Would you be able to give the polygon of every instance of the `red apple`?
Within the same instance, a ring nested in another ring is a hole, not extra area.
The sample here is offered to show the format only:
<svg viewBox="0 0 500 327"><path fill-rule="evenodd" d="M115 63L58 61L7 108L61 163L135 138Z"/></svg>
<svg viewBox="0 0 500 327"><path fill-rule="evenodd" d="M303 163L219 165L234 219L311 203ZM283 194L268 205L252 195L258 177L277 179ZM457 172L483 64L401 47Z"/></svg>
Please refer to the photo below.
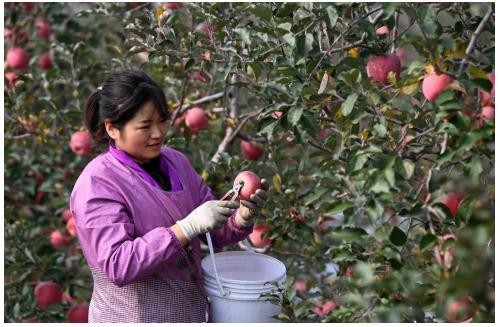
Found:
<svg viewBox="0 0 500 327"><path fill-rule="evenodd" d="M165 9L175 10L183 7L183 4L179 2L164 2L163 4L162 2L162 7Z"/></svg>
<svg viewBox="0 0 500 327"><path fill-rule="evenodd" d="M66 227L70 235L75 236L77 235L76 221L75 220L72 216L66 223Z"/></svg>
<svg viewBox="0 0 500 327"><path fill-rule="evenodd" d="M337 303L331 300L327 300L318 305L314 310L314 311L318 316L322 317L326 315L331 312L331 311L337 307Z"/></svg>
<svg viewBox="0 0 500 327"><path fill-rule="evenodd" d="M345 276L348 278L352 278L354 274L354 268L353 270L352 266L350 266L346 269Z"/></svg>
<svg viewBox="0 0 500 327"><path fill-rule="evenodd" d="M68 312L67 316L68 318L68 322L73 323L88 323L88 317L89 305L87 304L79 304L71 307Z"/></svg>
<svg viewBox="0 0 500 327"><path fill-rule="evenodd" d="M6 73L5 74L5 78L9 81L8 85L5 86L6 89L12 89L15 85L18 79L18 77L16 73L14 72L8 72Z"/></svg>
<svg viewBox="0 0 500 327"><path fill-rule="evenodd" d="M329 135L330 134L328 130L326 129L322 129L318 131L318 138L323 138Z"/></svg>
<svg viewBox="0 0 500 327"><path fill-rule="evenodd" d="M490 120L494 120L495 110L495 108L491 106L486 106L482 108L481 112L481 116L486 119Z"/></svg>
<svg viewBox="0 0 500 327"><path fill-rule="evenodd" d="M375 31L377 35L384 35L389 33L389 29L386 25L380 27Z"/></svg>
<svg viewBox="0 0 500 327"><path fill-rule="evenodd" d="M48 306L62 302L62 293L59 284L53 282L47 281L39 282L35 288L34 291L39 307L44 308Z"/></svg>
<svg viewBox="0 0 500 327"><path fill-rule="evenodd" d="M257 160L264 154L264 150L258 145L244 140L241 141L240 149L244 158L248 160L253 160L253 161Z"/></svg>
<svg viewBox="0 0 500 327"><path fill-rule="evenodd" d="M7 64L11 67L15 69L18 69L23 70L27 68L29 64L29 57L27 52L24 48L18 47L13 47L8 50L6 58L7 60Z"/></svg>
<svg viewBox="0 0 500 327"><path fill-rule="evenodd" d="M50 242L53 247L57 249L71 244L71 241L58 230L54 230L50 235Z"/></svg>
<svg viewBox="0 0 500 327"><path fill-rule="evenodd" d="M206 37L210 37L210 36L214 31L214 29L212 25L208 23L203 22L203 23L198 24L195 29L196 31L200 31L204 33Z"/></svg>
<svg viewBox="0 0 500 327"><path fill-rule="evenodd" d="M24 2L20 4L24 7L25 13L31 13L33 9L35 4L32 2Z"/></svg>
<svg viewBox="0 0 500 327"><path fill-rule="evenodd" d="M70 209L66 209L62 214L62 217L65 222L66 222L72 218L73 218L72 214Z"/></svg>
<svg viewBox="0 0 500 327"><path fill-rule="evenodd" d="M191 109L186 113L185 120L186 125L190 131L194 133L198 133L204 129L208 126L208 118L207 118L204 110L200 108L196 107Z"/></svg>
<svg viewBox="0 0 500 327"><path fill-rule="evenodd" d="M239 197L241 199L249 201L251 195L255 193L256 191L262 187L261 182L259 176L254 173L250 171L243 171L237 175L234 181L233 186L234 187L242 181L244 182L244 186L240 191Z"/></svg>
<svg viewBox="0 0 500 327"><path fill-rule="evenodd" d="M454 218L459 208L460 204L463 199L462 195L458 193L453 193L451 192L447 194L447 195L441 202L448 207L448 208Z"/></svg>
<svg viewBox="0 0 500 327"><path fill-rule="evenodd" d="M389 83L387 79L388 76L391 71L395 73L397 79L401 71L401 63L399 57L393 54L390 55L383 55L372 57L368 60L366 67L368 77L372 78L373 81L380 82L385 84Z"/></svg>
<svg viewBox="0 0 500 327"><path fill-rule="evenodd" d="M454 82L454 78L446 74L437 75L433 74L434 75L429 75L424 78L422 85L422 90L425 97L428 101L434 102L437 97L446 89L448 85Z"/></svg>
<svg viewBox="0 0 500 327"><path fill-rule="evenodd" d="M38 17L35 24L37 31L36 35L47 39L48 39L52 33L51 27L50 26L46 19L42 17Z"/></svg>
<svg viewBox="0 0 500 327"><path fill-rule="evenodd" d="M79 156L85 156L91 153L92 149L92 137L90 133L86 131L77 131L71 136L70 145L71 148L74 153Z"/></svg>
<svg viewBox="0 0 500 327"><path fill-rule="evenodd" d="M303 294L307 292L308 288L306 282L301 280L296 280L293 285L293 287L298 293L302 293Z"/></svg>
<svg viewBox="0 0 500 327"><path fill-rule="evenodd" d="M265 248L269 246L272 242L270 238L267 236L263 237L263 234L269 232L271 228L268 224L259 223L254 225L252 233L248 236L253 246L259 248Z"/></svg>
<svg viewBox="0 0 500 327"><path fill-rule="evenodd" d="M48 70L52 68L53 67L53 63L51 54L49 51L44 53L40 56L38 63L40 68L44 70Z"/></svg>
<svg viewBox="0 0 500 327"><path fill-rule="evenodd" d="M473 302L471 298L467 296L465 296L457 300L454 300L448 303L446 313L446 318L448 322L452 322L456 323L463 322L472 318L475 314L475 310L473 306Z"/></svg>

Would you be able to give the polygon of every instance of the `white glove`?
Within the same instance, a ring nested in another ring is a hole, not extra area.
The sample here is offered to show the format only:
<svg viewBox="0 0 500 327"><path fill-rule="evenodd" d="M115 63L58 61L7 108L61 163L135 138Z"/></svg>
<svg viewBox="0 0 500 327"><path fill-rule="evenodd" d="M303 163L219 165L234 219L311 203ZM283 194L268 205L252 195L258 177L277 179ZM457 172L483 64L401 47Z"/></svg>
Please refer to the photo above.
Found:
<svg viewBox="0 0 500 327"><path fill-rule="evenodd" d="M239 206L238 202L213 200L204 203L191 212L188 216L181 220L177 221L177 223L188 240L192 240L196 236L219 228L226 223L232 213L232 209L237 209Z"/></svg>

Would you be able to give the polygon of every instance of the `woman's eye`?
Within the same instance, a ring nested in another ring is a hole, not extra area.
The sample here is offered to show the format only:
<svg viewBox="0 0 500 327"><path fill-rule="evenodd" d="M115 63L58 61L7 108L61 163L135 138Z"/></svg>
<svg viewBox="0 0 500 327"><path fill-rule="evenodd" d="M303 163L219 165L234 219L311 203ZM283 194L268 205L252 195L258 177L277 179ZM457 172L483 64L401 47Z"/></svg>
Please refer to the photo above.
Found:
<svg viewBox="0 0 500 327"><path fill-rule="evenodd" d="M143 126L138 129L149 129L150 127L148 124L147 126Z"/></svg>

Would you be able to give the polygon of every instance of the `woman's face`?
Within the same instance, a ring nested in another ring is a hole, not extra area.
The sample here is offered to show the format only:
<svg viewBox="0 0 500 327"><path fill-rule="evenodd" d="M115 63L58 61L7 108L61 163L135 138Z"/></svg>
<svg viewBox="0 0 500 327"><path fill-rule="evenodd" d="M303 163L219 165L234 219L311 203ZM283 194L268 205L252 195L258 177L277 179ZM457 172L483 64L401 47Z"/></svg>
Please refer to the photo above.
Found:
<svg viewBox="0 0 500 327"><path fill-rule="evenodd" d="M141 164L146 162L160 155L160 150L168 129L168 121L161 118L160 114L151 100L141 107L134 117L125 125L121 131L113 127L108 123L106 123L106 128L110 136L115 142L115 146L119 149L124 151L132 157L137 162Z"/></svg>

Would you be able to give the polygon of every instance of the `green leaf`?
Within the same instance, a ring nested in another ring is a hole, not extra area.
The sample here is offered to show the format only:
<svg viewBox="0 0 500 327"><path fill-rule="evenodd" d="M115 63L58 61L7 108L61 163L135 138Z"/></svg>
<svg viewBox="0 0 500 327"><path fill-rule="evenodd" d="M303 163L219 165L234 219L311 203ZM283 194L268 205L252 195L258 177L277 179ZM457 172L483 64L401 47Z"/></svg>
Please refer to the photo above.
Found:
<svg viewBox="0 0 500 327"><path fill-rule="evenodd" d="M332 215L336 214L341 213L347 209L352 207L352 203L347 201L337 201L339 202L335 202L332 204L326 209L324 214L327 215Z"/></svg>
<svg viewBox="0 0 500 327"><path fill-rule="evenodd" d="M350 94L347 98L346 101L343 102L341 106L341 111L343 115L344 116L348 116L352 111L357 100L359 95L356 93L352 93L354 94Z"/></svg>
<svg viewBox="0 0 500 327"><path fill-rule="evenodd" d="M391 231L391 225L389 224L385 224L381 226L380 226L374 233L373 235L378 242L383 242L390 238Z"/></svg>
<svg viewBox="0 0 500 327"><path fill-rule="evenodd" d="M334 28L336 24L339 17L338 13L335 7L330 5L326 7L325 11L324 9L325 19L329 28Z"/></svg>
<svg viewBox="0 0 500 327"><path fill-rule="evenodd" d="M435 103L438 106L448 101L450 101L454 99L455 97L454 91L452 90L447 90L443 92L436 98Z"/></svg>
<svg viewBox="0 0 500 327"><path fill-rule="evenodd" d="M318 90L317 94L323 94L325 90L329 80L329 75L326 71L323 75L319 90Z"/></svg>
<svg viewBox="0 0 500 327"><path fill-rule="evenodd" d="M255 5L255 7L253 9L253 13L258 17L268 22L272 19L272 13L271 9L267 6L263 5Z"/></svg>
<svg viewBox="0 0 500 327"><path fill-rule="evenodd" d="M407 239L407 235L400 229L398 227L394 227L392 231L390 236L390 240L393 244L397 246L401 246L405 244Z"/></svg>
<svg viewBox="0 0 500 327"><path fill-rule="evenodd" d="M390 168L386 168L384 171L385 178L387 182L388 182L390 187L394 187L395 185L395 174L394 169Z"/></svg>
<svg viewBox="0 0 500 327"><path fill-rule="evenodd" d="M296 106L292 108L287 115L288 121L292 126L295 126L297 124L301 117L304 109L302 106Z"/></svg>
<svg viewBox="0 0 500 327"><path fill-rule="evenodd" d="M415 111L414 107L411 103L411 102L406 100L401 97L393 97L393 98L388 101L388 102L393 108L404 111L409 113L413 113Z"/></svg>
<svg viewBox="0 0 500 327"><path fill-rule="evenodd" d="M400 161L398 159L398 163L396 165L396 172L405 179L408 180L412 177L415 169L415 163L407 159Z"/></svg>
<svg viewBox="0 0 500 327"><path fill-rule="evenodd" d="M331 231L330 234L333 238L341 240L345 242L361 241L363 236L367 235L367 233L364 229L355 227L339 227Z"/></svg>
<svg viewBox="0 0 500 327"><path fill-rule="evenodd" d="M304 199L304 205L306 205L306 206L311 204L315 201L317 200L325 194L330 191L328 188L318 188L320 189L316 189L309 193Z"/></svg>
<svg viewBox="0 0 500 327"><path fill-rule="evenodd" d="M234 32L240 36L240 37L246 45L251 45L250 35L247 29L239 27L234 29Z"/></svg>
<svg viewBox="0 0 500 327"><path fill-rule="evenodd" d="M434 235L430 233L424 235L421 240L420 243L420 249L423 250L428 247L434 245L437 241L437 237Z"/></svg>
<svg viewBox="0 0 500 327"><path fill-rule="evenodd" d="M192 58L190 58L185 65L184 70L184 72L188 72L193 66L195 64L195 60Z"/></svg>
<svg viewBox="0 0 500 327"><path fill-rule="evenodd" d="M492 135L494 130L490 128L484 128L482 129L473 131L466 134L464 138L460 143L460 145L457 150L459 152L466 151L470 149L472 147L479 141Z"/></svg>
<svg viewBox="0 0 500 327"><path fill-rule="evenodd" d="M390 188L389 185L386 180L380 177L376 180L375 184L370 187L370 191L374 192L375 193L386 193L390 192Z"/></svg>
<svg viewBox="0 0 500 327"><path fill-rule="evenodd" d="M294 47L296 46L296 39L293 33L288 33L282 36L284 42L288 44L289 46Z"/></svg>
<svg viewBox="0 0 500 327"><path fill-rule="evenodd" d="M283 23L279 24L278 23L277 28L288 31L291 31L292 25L291 23L287 22Z"/></svg>
<svg viewBox="0 0 500 327"><path fill-rule="evenodd" d="M297 59L299 59L307 56L312 49L313 47L314 38L312 34L310 33L306 33L299 36L297 42L297 49L296 47L297 55Z"/></svg>

